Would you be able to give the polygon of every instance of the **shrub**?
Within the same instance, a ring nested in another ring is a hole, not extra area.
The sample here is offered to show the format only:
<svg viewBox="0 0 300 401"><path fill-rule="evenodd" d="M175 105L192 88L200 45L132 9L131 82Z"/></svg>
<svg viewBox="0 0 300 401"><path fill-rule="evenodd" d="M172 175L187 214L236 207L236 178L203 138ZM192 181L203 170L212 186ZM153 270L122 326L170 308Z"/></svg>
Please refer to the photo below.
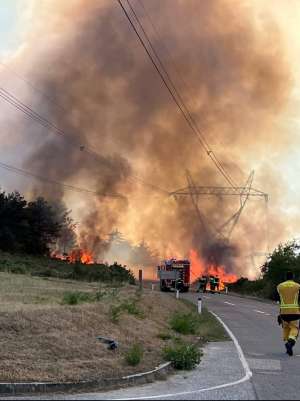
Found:
<svg viewBox="0 0 300 401"><path fill-rule="evenodd" d="M135 344L130 347L130 349L126 352L125 356L125 360L128 365L133 366L134 366L138 365L141 361L143 356L143 349L141 345L139 344Z"/></svg>
<svg viewBox="0 0 300 401"><path fill-rule="evenodd" d="M109 312L110 318L113 323L117 323L121 314L122 310L120 306L121 305L113 305L112 307L111 305Z"/></svg>
<svg viewBox="0 0 300 401"><path fill-rule="evenodd" d="M76 291L74 292L65 292L63 296L63 304L74 305L85 302L92 302L93 300L93 298L91 294L83 292Z"/></svg>
<svg viewBox="0 0 300 401"><path fill-rule="evenodd" d="M120 305L121 309L125 311L129 314L133 315L140 318L144 318L144 312L138 307L137 302L136 300L128 300L126 301L125 301Z"/></svg>
<svg viewBox="0 0 300 401"><path fill-rule="evenodd" d="M115 305L111 307L109 312L111 319L112 322L117 323L122 312L126 312L139 318L143 319L145 316L144 312L139 308L137 304L137 300L133 299L129 300L127 300L118 305Z"/></svg>
<svg viewBox="0 0 300 401"><path fill-rule="evenodd" d="M175 312L171 318L170 323L171 328L175 331L181 334L196 334L199 328L200 323L199 321L199 317L196 313L192 312L188 313Z"/></svg>
<svg viewBox="0 0 300 401"><path fill-rule="evenodd" d="M160 339L164 341L170 340L172 337L172 335L171 334L162 332L163 333L160 333L156 336Z"/></svg>
<svg viewBox="0 0 300 401"><path fill-rule="evenodd" d="M25 266L19 265L20 266L16 265L17 266L13 266L10 268L10 272L16 274L26 274L27 272L27 270Z"/></svg>
<svg viewBox="0 0 300 401"><path fill-rule="evenodd" d="M95 299L96 301L100 301L107 295L105 291L98 290L95 295Z"/></svg>
<svg viewBox="0 0 300 401"><path fill-rule="evenodd" d="M187 344L182 342L178 342L174 345L165 347L163 350L163 355L166 361L171 361L175 369L185 370L189 370L193 369L196 365L200 363L200 361L202 354L198 347L194 345Z"/></svg>

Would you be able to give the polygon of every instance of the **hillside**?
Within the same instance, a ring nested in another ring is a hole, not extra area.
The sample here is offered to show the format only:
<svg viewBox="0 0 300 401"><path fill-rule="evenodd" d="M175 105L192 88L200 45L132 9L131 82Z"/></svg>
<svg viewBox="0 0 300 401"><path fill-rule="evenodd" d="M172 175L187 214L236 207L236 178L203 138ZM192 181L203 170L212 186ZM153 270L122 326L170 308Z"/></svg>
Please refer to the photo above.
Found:
<svg viewBox="0 0 300 401"><path fill-rule="evenodd" d="M2 272L0 276L0 314L1 318L0 381L73 381L118 376L151 369L163 361L162 348L176 337L191 341L224 338L224 334L220 326L207 315L202 318L200 330L197 334L183 336L170 330L170 317L176 312L191 313L191 305L176 300L173 296L144 289L142 295L136 286L129 285L119 286L112 284L36 277ZM143 358L137 366L131 366L124 361L126 353L134 343L139 345L143 351ZM113 352L95 338L99 335L117 340L120 347Z"/></svg>
<svg viewBox="0 0 300 401"><path fill-rule="evenodd" d="M129 269L117 263L111 265L105 264L89 264L89 265L78 262L74 263L69 263L63 260L41 256L34 256L23 254L11 254L0 250L0 271L5 272L21 274L29 274L33 276L48 277L52 277L64 279L73 279L82 281L123 282L127 282L132 284L135 282L133 274Z"/></svg>

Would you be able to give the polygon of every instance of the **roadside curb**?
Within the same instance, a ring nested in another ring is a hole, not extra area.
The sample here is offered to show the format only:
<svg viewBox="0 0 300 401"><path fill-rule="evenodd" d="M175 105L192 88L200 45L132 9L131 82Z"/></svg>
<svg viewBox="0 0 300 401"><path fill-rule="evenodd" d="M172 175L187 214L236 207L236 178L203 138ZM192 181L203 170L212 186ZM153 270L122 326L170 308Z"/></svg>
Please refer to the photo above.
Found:
<svg viewBox="0 0 300 401"><path fill-rule="evenodd" d="M50 382L12 383L0 383L0 395L34 394L43 393L65 392L73 390L91 390L104 391L145 384L150 383L156 380L165 380L167 376L173 369L170 362L163 363L151 371L139 373L119 378L111 378L98 380L74 382Z"/></svg>

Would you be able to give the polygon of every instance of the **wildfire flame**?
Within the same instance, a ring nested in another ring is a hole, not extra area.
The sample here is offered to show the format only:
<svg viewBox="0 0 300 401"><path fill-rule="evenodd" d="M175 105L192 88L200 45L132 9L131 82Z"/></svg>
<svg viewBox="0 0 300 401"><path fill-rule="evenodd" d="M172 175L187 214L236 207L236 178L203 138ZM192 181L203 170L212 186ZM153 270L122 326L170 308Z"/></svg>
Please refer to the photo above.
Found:
<svg viewBox="0 0 300 401"><path fill-rule="evenodd" d="M90 251L79 249L73 249L69 255L63 255L55 252L50 256L53 258L64 260L70 263L80 262L83 264L91 264L95 263L94 259Z"/></svg>
<svg viewBox="0 0 300 401"><path fill-rule="evenodd" d="M201 258L198 254L196 250L192 249L190 250L191 272L191 281L194 281L198 279L203 275L207 275L218 276L220 280L220 289L224 289L224 283L232 283L238 280L235 274L226 273L223 266L207 265Z"/></svg>

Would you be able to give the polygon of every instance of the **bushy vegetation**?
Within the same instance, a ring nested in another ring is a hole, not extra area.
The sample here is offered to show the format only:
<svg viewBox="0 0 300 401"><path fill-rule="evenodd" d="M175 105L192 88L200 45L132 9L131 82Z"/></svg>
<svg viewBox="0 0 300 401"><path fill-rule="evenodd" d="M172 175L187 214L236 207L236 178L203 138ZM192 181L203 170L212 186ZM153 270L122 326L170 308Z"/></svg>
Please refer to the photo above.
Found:
<svg viewBox="0 0 300 401"><path fill-rule="evenodd" d="M126 353L125 356L125 360L128 365L133 366L137 366L141 361L143 357L143 347L139 344L133 344Z"/></svg>
<svg viewBox="0 0 300 401"><path fill-rule="evenodd" d="M96 300L95 296L92 294L85 292L76 291L74 292L68 292L64 293L63 298L63 304L74 305L75 305L86 302L92 302Z"/></svg>
<svg viewBox="0 0 300 401"><path fill-rule="evenodd" d="M196 334L199 328L200 323L199 320L199 315L194 312L187 313L177 312L175 313L174 313L170 320L170 325L173 330L181 334Z"/></svg>
<svg viewBox="0 0 300 401"><path fill-rule="evenodd" d="M35 200L28 202L18 192L8 193L0 192L0 271L22 274L27 273L38 276L90 281L115 282L124 282L135 283L133 274L123 266L116 263L111 265L105 264L92 264L88 266L79 262L72 264L49 257L51 249L57 247L66 251L68 247L75 247L74 223L69 212L61 202L48 203L45 199L40 197Z"/></svg>
<svg viewBox="0 0 300 401"><path fill-rule="evenodd" d="M105 264L95 264L87 265L79 263L73 264L68 263L62 260L54 259L44 256L35 256L23 254L13 255L9 253L0 251L0 271L12 273L26 274L30 274L34 276L47 277L52 277L64 279L72 279L86 281L90 282L95 281L118 283L127 282L131 284L135 284L134 276L132 272L126 269L126 267L115 263L111 265Z"/></svg>
<svg viewBox="0 0 300 401"><path fill-rule="evenodd" d="M172 335L170 333L164 332L160 332L162 333L158 333L157 337L162 340L165 341L172 339Z"/></svg>
<svg viewBox="0 0 300 401"><path fill-rule="evenodd" d="M166 346L163 350L163 355L165 360L170 361L175 369L185 370L189 370L193 369L196 365L200 363L202 353L197 345L191 344L186 343L181 341L178 341L171 345Z"/></svg>
<svg viewBox="0 0 300 401"><path fill-rule="evenodd" d="M130 314L142 319L145 318L145 314L138 304L138 300L141 298L137 297L127 300L126 300L121 303L117 305L114 305L111 307L109 312L111 321L115 323L118 323L120 317L123 312Z"/></svg>
<svg viewBox="0 0 300 401"><path fill-rule="evenodd" d="M235 283L229 285L229 290L245 294L257 296L272 299L277 299L277 292L276 288L279 283L286 280L286 272L290 271L294 272L296 281L300 281L300 246L298 242L294 241L291 241L284 244L280 244L273 252L261 268L261 278L252 281L242 277Z"/></svg>

